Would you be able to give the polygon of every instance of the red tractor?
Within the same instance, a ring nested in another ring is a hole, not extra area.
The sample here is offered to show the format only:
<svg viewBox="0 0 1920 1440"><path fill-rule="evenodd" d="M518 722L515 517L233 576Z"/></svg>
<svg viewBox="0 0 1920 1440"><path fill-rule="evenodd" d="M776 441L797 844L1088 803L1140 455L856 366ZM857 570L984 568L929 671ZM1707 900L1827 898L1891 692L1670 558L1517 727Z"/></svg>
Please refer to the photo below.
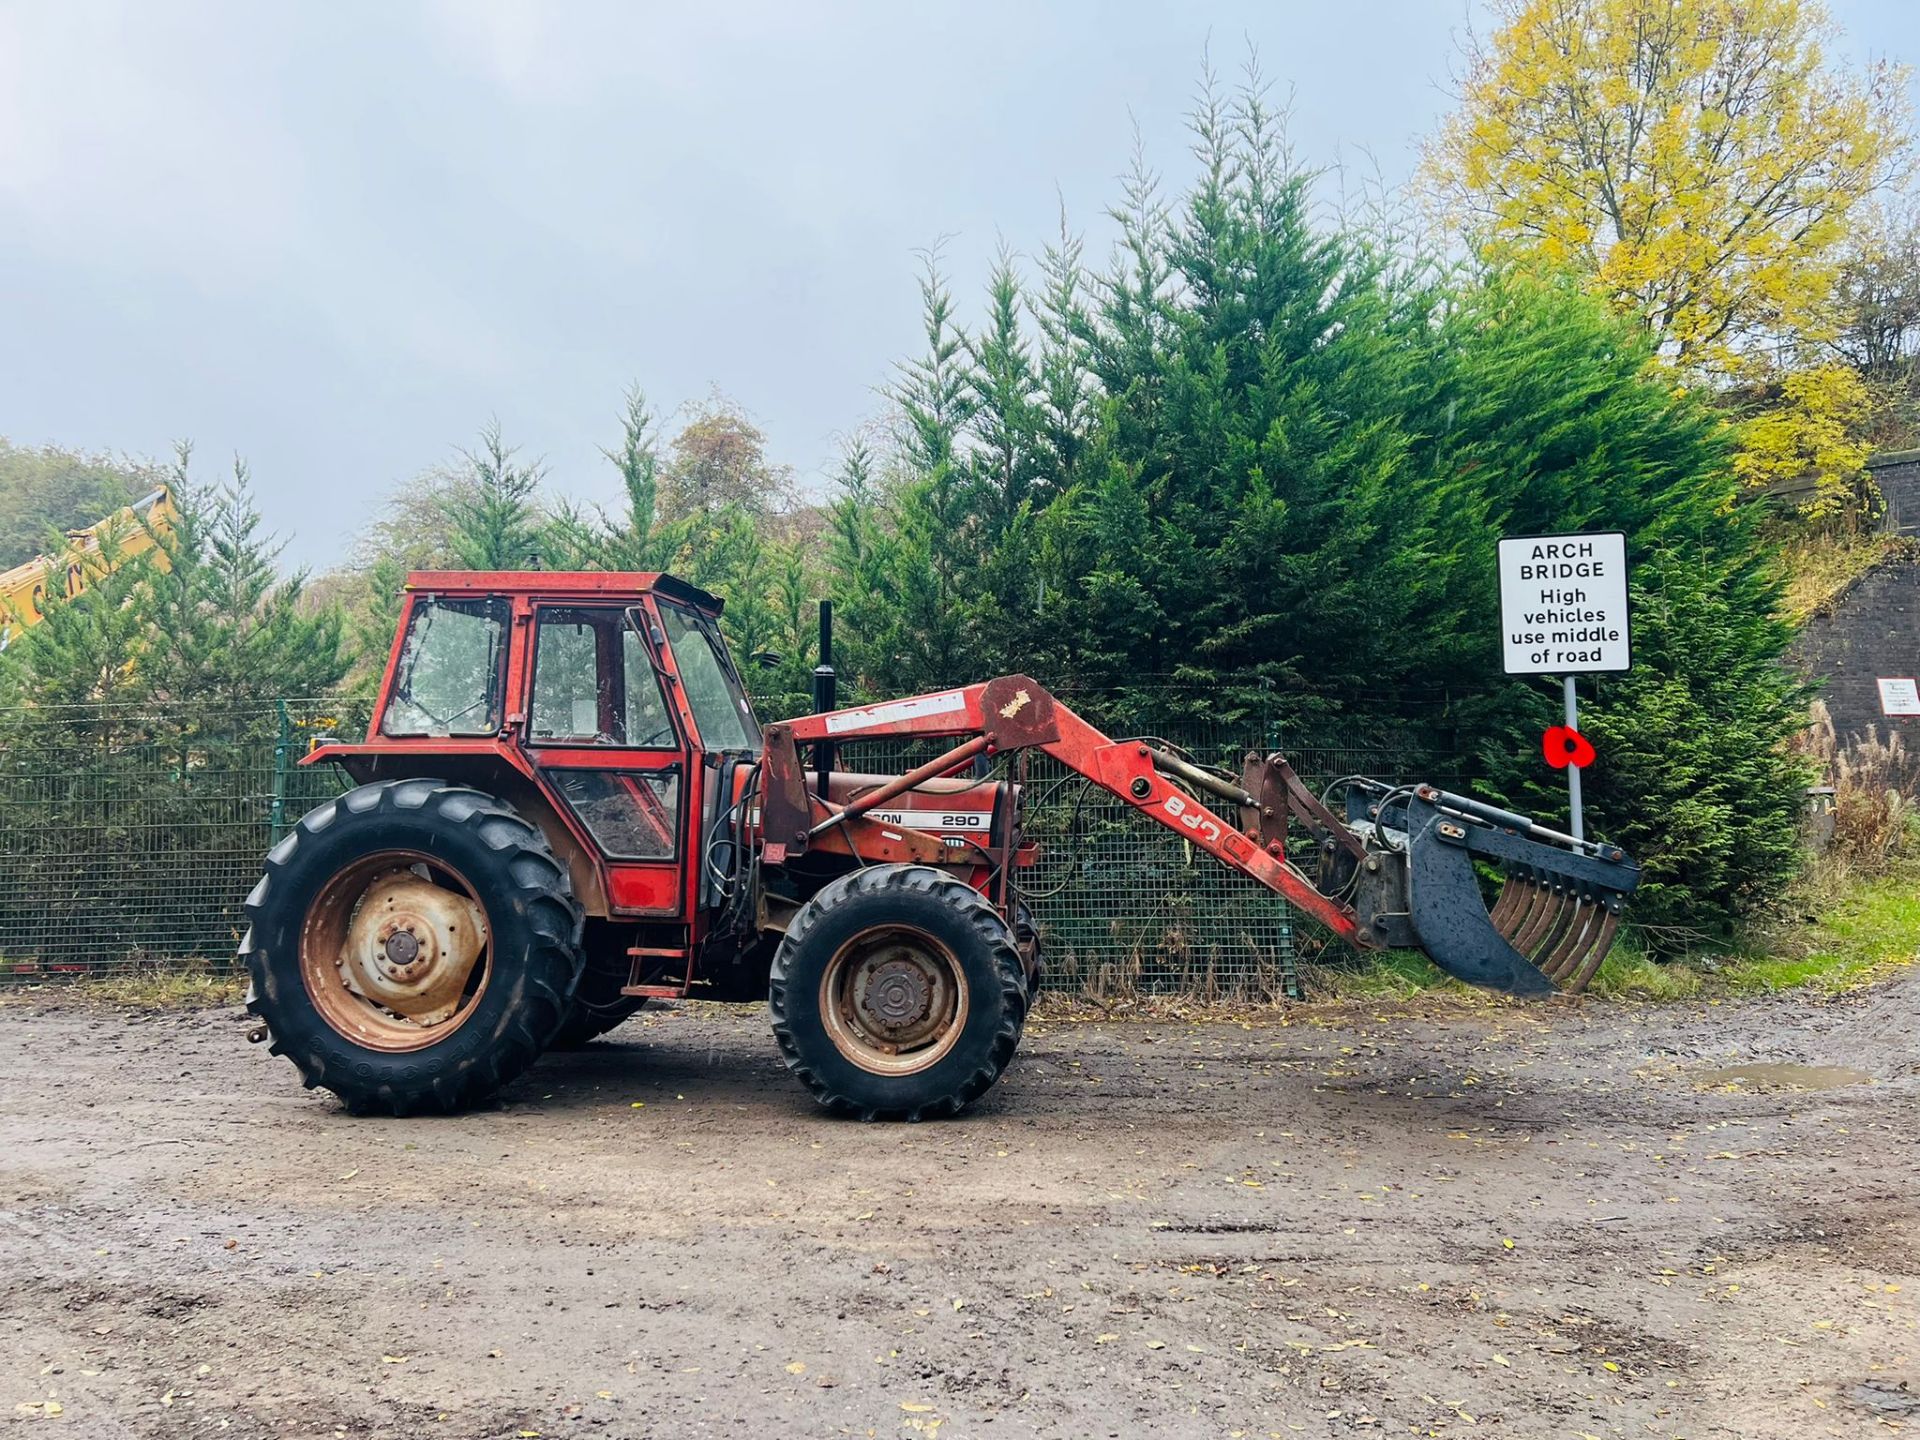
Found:
<svg viewBox="0 0 1920 1440"><path fill-rule="evenodd" d="M765 1002L787 1065L826 1107L870 1118L948 1116L986 1092L1013 1056L1039 978L1039 938L1021 902L1020 877L1036 854L1022 830L1020 785L975 774L993 756L1042 752L1271 889L1361 949L1414 945L1461 979L1525 994L1584 987L1609 946L1638 870L1617 848L1544 829L1522 816L1428 786L1342 780L1343 814L1309 791L1279 755L1250 754L1238 776L1200 766L1153 741L1109 739L1025 675L855 709L833 710L828 667L817 714L761 728L718 628L721 600L663 573L432 572L413 574L366 741L319 745L306 761L342 766L357 787L309 812L267 855L242 946L261 1037L356 1112L449 1111L489 1096L553 1045L589 1040L656 996ZM838 748L862 740L956 741L908 773L889 777L836 768ZM1475 865L1504 870L1506 885L1489 915Z"/></svg>

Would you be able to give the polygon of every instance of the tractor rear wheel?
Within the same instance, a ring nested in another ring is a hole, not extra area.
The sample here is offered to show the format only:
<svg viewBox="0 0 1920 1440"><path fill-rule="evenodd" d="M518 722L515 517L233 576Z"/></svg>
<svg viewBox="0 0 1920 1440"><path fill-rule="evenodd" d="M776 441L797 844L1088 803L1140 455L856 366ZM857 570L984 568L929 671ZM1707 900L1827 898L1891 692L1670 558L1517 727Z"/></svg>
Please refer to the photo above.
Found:
<svg viewBox="0 0 1920 1440"><path fill-rule="evenodd" d="M530 1065L557 1032L579 982L582 917L567 876L538 829L491 795L432 778L366 784L309 812L268 854L261 879L245 903L250 928L240 950L250 972L249 1009L265 1021L275 1052L294 1060L307 1085L331 1088L352 1113L449 1112L487 1097Z"/></svg>
<svg viewBox="0 0 1920 1440"><path fill-rule="evenodd" d="M1013 933L982 894L946 871L924 866L865 867L833 881L808 901L793 919L772 963L768 1001L773 1030L787 1064L821 1103L837 1113L914 1120L952 1115L990 1089L1017 1049L1027 1009L1027 980Z"/></svg>
<svg viewBox="0 0 1920 1440"><path fill-rule="evenodd" d="M577 991L558 1030L549 1045L550 1050L578 1050L619 1025L648 1004L645 997L620 994L627 977L624 971L610 974L589 966L583 974Z"/></svg>

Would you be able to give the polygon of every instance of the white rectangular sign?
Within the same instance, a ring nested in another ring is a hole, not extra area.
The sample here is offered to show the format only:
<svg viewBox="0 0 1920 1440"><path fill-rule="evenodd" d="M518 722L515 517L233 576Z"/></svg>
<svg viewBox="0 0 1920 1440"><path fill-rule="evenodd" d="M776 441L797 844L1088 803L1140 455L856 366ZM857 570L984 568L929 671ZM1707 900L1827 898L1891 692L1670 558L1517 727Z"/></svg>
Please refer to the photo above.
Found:
<svg viewBox="0 0 1920 1440"><path fill-rule="evenodd" d="M1878 677L1877 681L1883 712L1887 717L1920 716L1920 686L1914 678L1900 677Z"/></svg>
<svg viewBox="0 0 1920 1440"><path fill-rule="evenodd" d="M1625 535L1620 531L1586 534L1502 538L1498 547L1504 670L1509 674L1562 676L1629 669L1631 663Z"/></svg>
<svg viewBox="0 0 1920 1440"><path fill-rule="evenodd" d="M923 716L965 711L965 694L960 691L950 691L933 695L886 703L829 716L824 725L829 734L839 734L881 725L906 722Z"/></svg>

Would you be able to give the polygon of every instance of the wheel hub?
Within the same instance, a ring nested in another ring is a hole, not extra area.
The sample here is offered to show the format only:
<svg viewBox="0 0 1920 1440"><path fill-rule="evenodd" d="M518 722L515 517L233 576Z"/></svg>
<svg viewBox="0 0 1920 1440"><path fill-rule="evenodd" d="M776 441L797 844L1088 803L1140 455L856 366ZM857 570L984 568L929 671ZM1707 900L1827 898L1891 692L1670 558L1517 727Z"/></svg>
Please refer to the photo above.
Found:
<svg viewBox="0 0 1920 1440"><path fill-rule="evenodd" d="M873 967L866 979L861 1003L867 1019L883 1031L900 1031L916 1025L930 1014L934 986L930 976L919 964L905 958L886 961Z"/></svg>
<svg viewBox="0 0 1920 1440"><path fill-rule="evenodd" d="M487 940L485 914L473 900L436 885L406 868L378 875L366 889L346 937L339 963L347 989L413 1023L430 1026L447 1020L458 1010L468 980Z"/></svg>
<svg viewBox="0 0 1920 1440"><path fill-rule="evenodd" d="M828 1034L844 1056L864 1069L883 1074L910 1074L938 1063L953 1045L965 1024L967 1008L959 965L948 947L913 926L878 926L849 940L827 965L821 984L822 1012Z"/></svg>

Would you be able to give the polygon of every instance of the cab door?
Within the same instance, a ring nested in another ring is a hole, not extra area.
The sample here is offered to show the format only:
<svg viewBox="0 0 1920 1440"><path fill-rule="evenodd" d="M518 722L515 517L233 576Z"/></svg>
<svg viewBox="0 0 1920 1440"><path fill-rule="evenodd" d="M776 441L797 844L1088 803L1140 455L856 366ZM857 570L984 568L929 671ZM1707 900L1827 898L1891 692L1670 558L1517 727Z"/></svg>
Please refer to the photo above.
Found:
<svg viewBox="0 0 1920 1440"><path fill-rule="evenodd" d="M688 745L666 700L651 648L618 606L545 604L535 607L533 665L524 744L540 778L555 800L576 818L608 861L608 905L616 913L663 919L682 919L683 859L688 850Z"/></svg>

